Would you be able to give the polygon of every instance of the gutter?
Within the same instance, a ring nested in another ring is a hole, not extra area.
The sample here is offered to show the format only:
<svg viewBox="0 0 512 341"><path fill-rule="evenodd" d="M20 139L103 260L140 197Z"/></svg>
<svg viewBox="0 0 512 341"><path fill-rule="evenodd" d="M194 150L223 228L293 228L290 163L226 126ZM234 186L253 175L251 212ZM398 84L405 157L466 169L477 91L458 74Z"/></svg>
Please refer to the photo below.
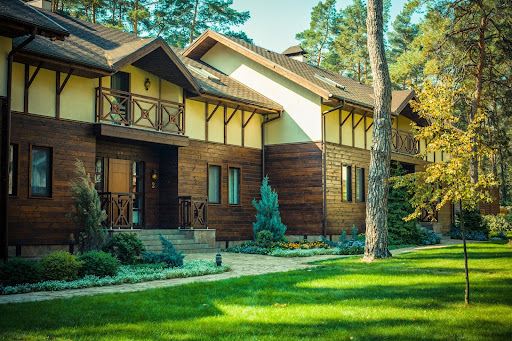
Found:
<svg viewBox="0 0 512 341"><path fill-rule="evenodd" d="M324 237L326 237L327 221L327 199L326 176L326 122L325 115L332 112L343 109L345 106L345 100L342 100L342 104L336 107L323 112L322 113L322 175L323 179L322 183L323 197L323 206L322 229L322 233Z"/></svg>
<svg viewBox="0 0 512 341"><path fill-rule="evenodd" d="M265 157L265 133L264 125L270 122L274 121L278 119L282 116L283 110L280 110L276 113L279 115L268 120L268 115L265 115L265 117L261 125L261 136L262 156L262 181L265 176L266 176Z"/></svg>
<svg viewBox="0 0 512 341"><path fill-rule="evenodd" d="M0 237L3 243L1 253L4 261L8 261L8 211L9 189L9 181L8 177L9 173L10 147L11 123L12 82L12 67L14 55L35 39L37 31L36 27L33 27L30 36L18 46L12 49L8 56L7 89L7 102L4 120L2 127L1 167L0 172L1 175L0 182L2 201L0 208L1 223L2 227Z"/></svg>

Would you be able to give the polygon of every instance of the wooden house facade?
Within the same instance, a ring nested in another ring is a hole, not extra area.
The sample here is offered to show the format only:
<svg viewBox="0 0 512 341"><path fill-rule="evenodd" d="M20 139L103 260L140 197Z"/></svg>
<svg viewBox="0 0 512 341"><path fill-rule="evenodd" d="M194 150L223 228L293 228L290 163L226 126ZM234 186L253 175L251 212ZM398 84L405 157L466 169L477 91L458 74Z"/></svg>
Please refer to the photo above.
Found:
<svg viewBox="0 0 512 341"><path fill-rule="evenodd" d="M11 27L0 30L0 98L3 104L2 125L6 129L6 118L11 119L8 151L8 199L7 228L3 228L11 255L34 255L76 243L76 232L66 215L72 206L70 187L75 161L79 158L93 178L108 217L105 227L112 230L175 229L179 228L214 229L219 245L253 238L252 222L256 213L251 201L258 197L262 176L269 174L271 186L278 192L283 222L288 225L287 235L300 237L339 234L354 224L363 232L372 124L373 88L303 63L293 55L279 54L208 30L185 50L171 48L161 39L140 38L120 31L48 11L31 9L39 15L37 22L46 20L60 30L59 40L48 38L49 34L36 35L28 44L25 30L16 35ZM415 141L410 132L410 122L422 123L407 104L415 95L409 91L393 93L393 158L411 171L421 170L425 163L443 159L444 155L429 155L425 161L413 156L425 147L424 141ZM438 219L446 229L453 218L449 207L439 213ZM11 69L6 63L7 55L14 51Z"/></svg>

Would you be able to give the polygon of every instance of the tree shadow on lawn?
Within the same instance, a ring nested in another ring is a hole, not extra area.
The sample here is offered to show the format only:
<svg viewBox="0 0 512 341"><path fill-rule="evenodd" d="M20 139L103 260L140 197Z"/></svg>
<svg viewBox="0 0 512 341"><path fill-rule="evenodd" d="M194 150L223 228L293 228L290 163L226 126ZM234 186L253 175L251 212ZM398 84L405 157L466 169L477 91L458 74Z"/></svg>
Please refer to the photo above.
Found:
<svg viewBox="0 0 512 341"><path fill-rule="evenodd" d="M506 251L501 247L504 243L492 243L488 243L468 244L468 258L473 259L487 259L512 258L512 248ZM416 260L423 259L451 260L456 259L464 259L463 250L463 245L455 245L453 246L448 246L443 248L446 252L441 253L433 252L425 252L430 250L423 250L416 252L401 254L394 257L400 259Z"/></svg>

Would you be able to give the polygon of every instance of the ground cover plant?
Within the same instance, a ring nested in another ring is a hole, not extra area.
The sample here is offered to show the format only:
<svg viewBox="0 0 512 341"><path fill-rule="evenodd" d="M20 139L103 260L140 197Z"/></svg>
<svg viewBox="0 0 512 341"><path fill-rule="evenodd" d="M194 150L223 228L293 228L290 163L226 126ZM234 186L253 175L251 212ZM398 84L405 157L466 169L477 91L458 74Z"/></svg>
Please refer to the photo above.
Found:
<svg viewBox="0 0 512 341"><path fill-rule="evenodd" d="M512 282L512 247L494 242L467 245L470 253L473 299L469 308L464 303L464 272L462 246L454 246L400 255L393 258L368 264L360 262L359 256L321 262L319 267L291 272L245 277L214 282L206 282L125 294L116 294L19 304L0 305L0 339L47 340L177 340L303 340L307 339L348 340L509 340L512 333L512 297L509 292Z"/></svg>

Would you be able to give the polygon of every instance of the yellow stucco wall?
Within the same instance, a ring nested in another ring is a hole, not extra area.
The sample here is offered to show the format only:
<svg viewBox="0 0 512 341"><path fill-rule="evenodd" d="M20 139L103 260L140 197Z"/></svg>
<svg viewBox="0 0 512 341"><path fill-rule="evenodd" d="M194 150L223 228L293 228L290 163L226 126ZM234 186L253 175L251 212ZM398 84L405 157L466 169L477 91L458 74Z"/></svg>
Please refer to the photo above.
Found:
<svg viewBox="0 0 512 341"><path fill-rule="evenodd" d="M23 112L24 94L24 65L17 63L13 63L13 71L12 94L12 98L11 107L13 111Z"/></svg>
<svg viewBox="0 0 512 341"><path fill-rule="evenodd" d="M98 79L91 79L75 76L71 76L68 81L61 94L61 103L60 114L61 118L86 122L95 122L95 89L98 85ZM66 76L65 74L61 74L61 82L63 82Z"/></svg>
<svg viewBox="0 0 512 341"><path fill-rule="evenodd" d="M217 44L203 56L202 60L258 92L282 105L285 110L281 118L266 125L265 144L275 144L296 142L315 141L321 140L321 112L320 97L312 92L238 53L221 44Z"/></svg>
<svg viewBox="0 0 512 341"><path fill-rule="evenodd" d="M242 116L241 110L238 110L231 119L227 126L227 139L226 141L228 144L241 145L242 131L241 115ZM234 108L227 108L227 120L231 116L234 111Z"/></svg>
<svg viewBox="0 0 512 341"><path fill-rule="evenodd" d="M219 107L208 123L208 140L210 141L224 143L224 107ZM215 108L215 105L209 104L208 107L208 113L212 113Z"/></svg>
<svg viewBox="0 0 512 341"><path fill-rule="evenodd" d="M261 149L261 126L263 119L262 115L255 114L249 122L245 128L244 138L245 142L244 146L250 147L257 148ZM251 113L246 111L244 119L247 120L249 119Z"/></svg>
<svg viewBox="0 0 512 341"><path fill-rule="evenodd" d="M7 57L12 48L12 39L10 38L0 36L0 96L7 96L7 87L6 89L7 81L7 67L8 69Z"/></svg>
<svg viewBox="0 0 512 341"><path fill-rule="evenodd" d="M185 107L185 125L186 135L191 138L196 139L205 140L205 103L192 100L186 98Z"/></svg>

